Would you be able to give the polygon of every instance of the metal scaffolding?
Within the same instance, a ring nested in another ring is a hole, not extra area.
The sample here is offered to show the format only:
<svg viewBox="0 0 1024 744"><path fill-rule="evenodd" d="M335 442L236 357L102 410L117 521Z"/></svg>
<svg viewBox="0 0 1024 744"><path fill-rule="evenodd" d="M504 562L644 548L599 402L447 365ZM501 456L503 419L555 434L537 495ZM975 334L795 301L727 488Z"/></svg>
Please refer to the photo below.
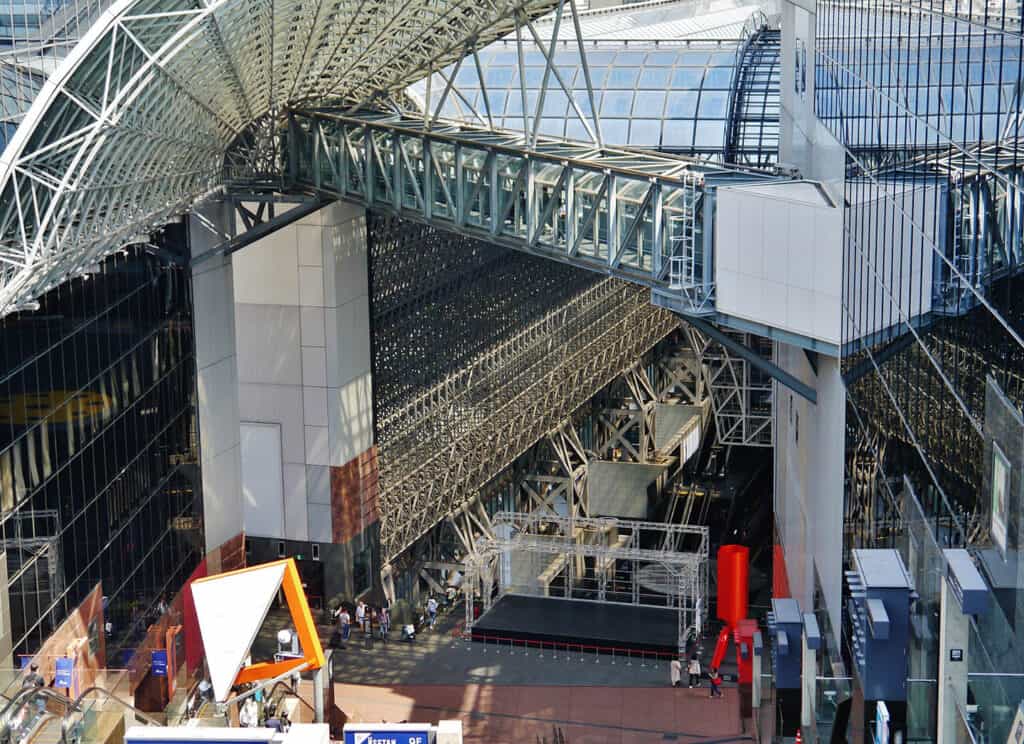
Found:
<svg viewBox="0 0 1024 744"><path fill-rule="evenodd" d="M466 575L461 586L465 602L465 629L470 633L476 620L474 606L479 600L484 614L502 597L509 594L676 610L678 618L678 650L683 653L687 639L700 636L707 618L709 535L707 527L541 513L499 512L493 517L494 533L479 540L465 562Z"/></svg>

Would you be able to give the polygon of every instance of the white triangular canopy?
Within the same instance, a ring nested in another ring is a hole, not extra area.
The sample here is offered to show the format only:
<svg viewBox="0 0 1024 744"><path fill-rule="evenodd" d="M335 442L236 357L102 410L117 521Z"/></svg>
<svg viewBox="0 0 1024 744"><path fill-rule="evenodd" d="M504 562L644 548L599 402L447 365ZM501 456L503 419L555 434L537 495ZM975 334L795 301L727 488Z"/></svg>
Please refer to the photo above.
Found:
<svg viewBox="0 0 1024 744"><path fill-rule="evenodd" d="M233 683L246 658L283 579L285 568L283 562L194 582L192 586L193 599L216 701L225 701Z"/></svg>

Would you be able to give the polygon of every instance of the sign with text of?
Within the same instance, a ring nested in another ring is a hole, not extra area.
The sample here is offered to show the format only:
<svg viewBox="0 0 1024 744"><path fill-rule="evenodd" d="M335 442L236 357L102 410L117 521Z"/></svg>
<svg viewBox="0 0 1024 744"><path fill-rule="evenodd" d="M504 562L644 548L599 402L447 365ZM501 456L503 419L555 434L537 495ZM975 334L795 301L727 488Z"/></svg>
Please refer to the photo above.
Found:
<svg viewBox="0 0 1024 744"><path fill-rule="evenodd" d="M964 653L963 649L959 648L951 648L950 651L950 662L962 662L964 657Z"/></svg>
<svg viewBox="0 0 1024 744"><path fill-rule="evenodd" d="M58 658L56 661L54 687L61 688L71 688L72 684L74 665L73 659L69 658Z"/></svg>
<svg viewBox="0 0 1024 744"><path fill-rule="evenodd" d="M152 651L152 672L154 676L163 677L168 676L168 654L166 650L162 649L156 649Z"/></svg>
<svg viewBox="0 0 1024 744"><path fill-rule="evenodd" d="M346 724L344 728L344 744L430 744L431 738L431 728L429 724L379 724L371 728L365 725Z"/></svg>

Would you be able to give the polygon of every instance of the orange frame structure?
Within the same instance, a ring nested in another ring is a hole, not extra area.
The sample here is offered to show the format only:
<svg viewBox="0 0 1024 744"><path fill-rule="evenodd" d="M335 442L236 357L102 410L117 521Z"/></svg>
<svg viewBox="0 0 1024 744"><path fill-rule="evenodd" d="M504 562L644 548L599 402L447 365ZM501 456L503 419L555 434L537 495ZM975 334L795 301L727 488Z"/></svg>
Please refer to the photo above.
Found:
<svg viewBox="0 0 1024 744"><path fill-rule="evenodd" d="M294 626L298 635L303 657L277 662L264 662L241 667L236 676L234 685L278 677L304 665L306 670L317 670L325 664L325 656L294 559L288 558L281 560L249 567L198 579L193 583L204 583L228 576L236 575L283 564L284 570L281 584Z"/></svg>

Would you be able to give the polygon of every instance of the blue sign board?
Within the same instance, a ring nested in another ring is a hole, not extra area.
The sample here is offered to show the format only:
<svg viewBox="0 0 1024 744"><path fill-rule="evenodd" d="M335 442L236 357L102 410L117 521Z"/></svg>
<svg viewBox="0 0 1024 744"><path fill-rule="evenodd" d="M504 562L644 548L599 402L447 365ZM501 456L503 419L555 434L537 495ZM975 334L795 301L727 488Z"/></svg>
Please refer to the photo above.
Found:
<svg viewBox="0 0 1024 744"><path fill-rule="evenodd" d="M20 669L24 669L28 667L33 657L27 655L23 655L19 657Z"/></svg>
<svg viewBox="0 0 1024 744"><path fill-rule="evenodd" d="M54 686L58 688L71 688L73 685L72 678L73 680L74 661L70 658L58 658L56 661L56 669L55 673Z"/></svg>
<svg viewBox="0 0 1024 744"><path fill-rule="evenodd" d="M154 676L165 677L168 675L168 654L166 650L162 649L152 650L152 672Z"/></svg>
<svg viewBox="0 0 1024 744"><path fill-rule="evenodd" d="M383 727L371 729L357 730L352 730L347 727L344 733L344 744L430 744L430 726L425 724L422 728L416 729L389 730Z"/></svg>

